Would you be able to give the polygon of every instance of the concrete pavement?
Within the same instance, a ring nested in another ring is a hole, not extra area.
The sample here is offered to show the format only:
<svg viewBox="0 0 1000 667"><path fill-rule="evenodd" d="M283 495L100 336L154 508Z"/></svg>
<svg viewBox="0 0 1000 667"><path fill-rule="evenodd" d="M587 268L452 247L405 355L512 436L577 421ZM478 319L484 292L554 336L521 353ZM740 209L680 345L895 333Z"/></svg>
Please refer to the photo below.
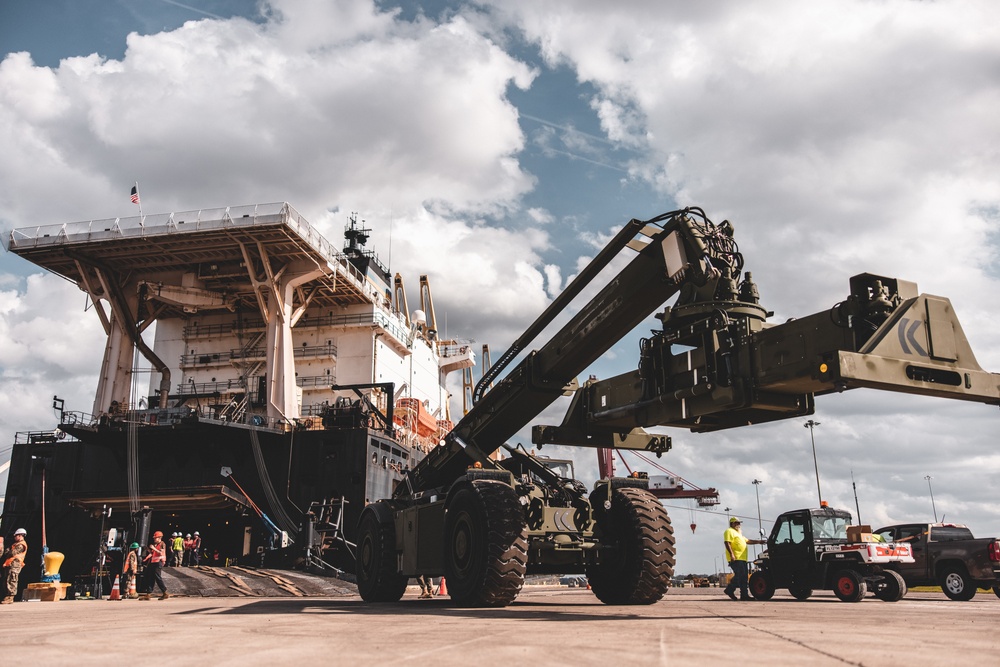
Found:
<svg viewBox="0 0 1000 667"><path fill-rule="evenodd" d="M950 602L940 593L912 593L898 603L885 603L870 597L859 603L843 603L827 592L802 603L779 593L769 602L732 602L718 589L673 589L654 606L605 607L587 590L550 586L528 586L514 604L504 609L465 609L452 607L447 599L417 600L415 587L398 604L368 605L352 594L334 597L234 598L177 597L164 601L100 601L22 602L0 608L0 643L5 658L32 665L104 665L121 661L174 660L219 666L278 665L301 663L343 665L528 665L695 665L758 664L770 667L812 665L994 665L1000 652L1000 598L981 591L971 603Z"/></svg>

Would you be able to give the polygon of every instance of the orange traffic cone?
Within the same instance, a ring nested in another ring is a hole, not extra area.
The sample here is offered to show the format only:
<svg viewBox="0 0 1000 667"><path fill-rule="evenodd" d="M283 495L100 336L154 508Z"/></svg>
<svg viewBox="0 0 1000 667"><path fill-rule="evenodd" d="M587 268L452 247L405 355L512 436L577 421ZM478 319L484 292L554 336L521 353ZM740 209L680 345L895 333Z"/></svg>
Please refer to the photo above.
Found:
<svg viewBox="0 0 1000 667"><path fill-rule="evenodd" d="M136 586L136 577L134 576L130 578L128 591L127 592L127 597L130 599L137 599L138 597Z"/></svg>
<svg viewBox="0 0 1000 667"><path fill-rule="evenodd" d="M116 575L109 599L110 600L120 600L121 598L120 592L119 575Z"/></svg>
<svg viewBox="0 0 1000 667"><path fill-rule="evenodd" d="M443 596L447 596L448 594L445 578L442 575L440 582L438 590L436 595Z"/></svg>

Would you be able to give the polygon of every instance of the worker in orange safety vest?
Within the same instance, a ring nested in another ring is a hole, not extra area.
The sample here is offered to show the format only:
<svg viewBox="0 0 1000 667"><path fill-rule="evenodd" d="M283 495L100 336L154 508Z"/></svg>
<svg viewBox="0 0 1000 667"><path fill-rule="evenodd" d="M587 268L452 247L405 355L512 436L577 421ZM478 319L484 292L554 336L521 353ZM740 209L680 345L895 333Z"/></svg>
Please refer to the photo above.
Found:
<svg viewBox="0 0 1000 667"><path fill-rule="evenodd" d="M166 562L167 545L163 540L163 534L160 530L153 533L154 540L149 546L149 551L142 561L148 563L144 592L139 598L143 600L150 600L154 582L160 589L162 594L159 599L164 600L170 597L162 578L162 568Z"/></svg>
<svg viewBox="0 0 1000 667"><path fill-rule="evenodd" d="M6 594L0 604L9 604L13 602L18 590L19 575L23 565L28 546L25 540L26 532L25 528L19 528L14 532L13 543L2 554L4 573L4 581L6 589Z"/></svg>
<svg viewBox="0 0 1000 667"><path fill-rule="evenodd" d="M130 593L131 584L137 575L138 571L138 552L140 547L137 542L133 542L130 546L129 551L124 560L122 575L122 597L129 599L137 599L138 595Z"/></svg>

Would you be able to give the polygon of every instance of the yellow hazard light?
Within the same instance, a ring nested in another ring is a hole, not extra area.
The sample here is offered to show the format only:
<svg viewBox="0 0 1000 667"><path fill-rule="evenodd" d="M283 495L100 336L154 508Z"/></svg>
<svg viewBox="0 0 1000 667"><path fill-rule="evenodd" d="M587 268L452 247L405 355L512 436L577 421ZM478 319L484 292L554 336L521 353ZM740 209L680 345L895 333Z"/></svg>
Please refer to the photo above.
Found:
<svg viewBox="0 0 1000 667"><path fill-rule="evenodd" d="M475 469L481 469L482 467L482 463L478 461L476 461L473 465L472 467Z"/></svg>
<svg viewBox="0 0 1000 667"><path fill-rule="evenodd" d="M827 373L829 369L828 365L825 363L821 363L819 367L820 374L821 373Z"/></svg>

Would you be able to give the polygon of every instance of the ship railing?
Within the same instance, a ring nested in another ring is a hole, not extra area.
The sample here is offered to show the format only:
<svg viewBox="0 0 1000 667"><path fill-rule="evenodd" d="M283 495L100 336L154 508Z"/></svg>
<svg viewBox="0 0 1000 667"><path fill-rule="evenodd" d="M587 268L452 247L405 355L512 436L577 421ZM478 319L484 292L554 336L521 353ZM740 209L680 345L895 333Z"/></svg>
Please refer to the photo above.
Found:
<svg viewBox="0 0 1000 667"><path fill-rule="evenodd" d="M52 444L60 442L77 442L76 438L59 429L44 431L27 431L15 432L14 445L25 444Z"/></svg>
<svg viewBox="0 0 1000 667"><path fill-rule="evenodd" d="M305 316L299 320L295 327L297 330L320 327L344 327L377 325L386 331L400 342L405 343L409 336L399 320L379 308L372 313L360 313L335 315L331 314L313 318ZM240 323L233 322L202 325L192 324L184 327L183 334L186 338L231 335L239 329L246 331L262 331L266 326L265 320L259 319L244 320Z"/></svg>
<svg viewBox="0 0 1000 667"><path fill-rule="evenodd" d="M329 375L317 375L315 376L302 376L296 377L296 386L304 388L314 388L318 387L327 388L337 383L335 376Z"/></svg>
<svg viewBox="0 0 1000 667"><path fill-rule="evenodd" d="M235 348L227 352L213 353L200 353L180 355L180 366L217 365L224 365L234 361L259 361L265 359L265 351L262 347L246 350ZM298 358L305 358L326 357L335 358L337 354L337 345L330 344L311 346L307 345L293 348L293 357Z"/></svg>
<svg viewBox="0 0 1000 667"><path fill-rule="evenodd" d="M346 257L324 237L287 202L270 203L216 208L126 217L112 218L12 229L7 245L10 250L23 248L86 242L127 237L151 237L206 230L245 227L268 224L283 224L291 228L332 266L337 265L345 278L377 304L383 297L379 289L369 283L366 277L351 264Z"/></svg>
<svg viewBox="0 0 1000 667"><path fill-rule="evenodd" d="M177 394L183 396L219 393L245 392L248 390L240 378L236 378L222 381L198 383L190 382L185 384L180 382L177 386Z"/></svg>
<svg viewBox="0 0 1000 667"><path fill-rule="evenodd" d="M294 227L302 234L305 227L309 227L312 233L308 234L312 243L317 235L293 208L285 202L205 209L127 217L110 218L24 228L12 230L9 245L11 249L93 241L125 237L147 237L169 235L187 232L234 227L248 227L256 225L294 222Z"/></svg>

